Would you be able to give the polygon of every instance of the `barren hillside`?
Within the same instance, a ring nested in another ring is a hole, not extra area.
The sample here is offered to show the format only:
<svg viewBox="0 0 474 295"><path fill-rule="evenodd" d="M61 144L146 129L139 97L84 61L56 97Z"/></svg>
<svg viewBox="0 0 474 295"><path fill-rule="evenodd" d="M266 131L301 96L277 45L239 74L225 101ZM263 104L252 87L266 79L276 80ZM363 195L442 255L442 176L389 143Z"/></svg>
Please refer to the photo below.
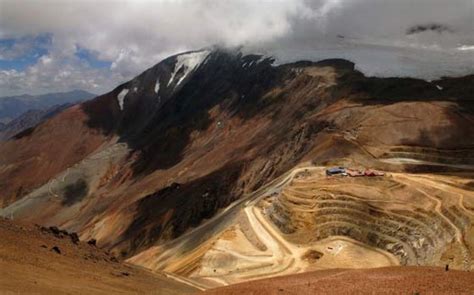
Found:
<svg viewBox="0 0 474 295"><path fill-rule="evenodd" d="M471 294L474 287L473 274L468 272L454 271L445 272L441 269L425 267L388 267L390 268L368 269L359 270L337 269L326 271L320 271L256 281L234 285L206 291L204 294L288 294Z"/></svg>
<svg viewBox="0 0 474 295"><path fill-rule="evenodd" d="M363 268L400 265L446 266L461 270L472 270L474 201L473 187L474 161L474 134L471 126L474 120L474 76L427 81L405 78L385 78L365 77L351 62L337 59L318 62L302 62L273 66L271 57L244 55L237 51L204 50L172 56L108 93L66 110L0 145L0 212L3 216L79 232L81 240L97 239L98 246L129 262L158 271L166 271L188 277L196 285L207 288L261 278L328 268ZM385 176L364 177L325 176L325 169L333 166L381 170Z"/></svg>
<svg viewBox="0 0 474 295"><path fill-rule="evenodd" d="M121 263L112 255L97 248L93 245L75 240L74 235L63 231L20 223L16 223L0 218L0 235L2 239L0 250L0 293L7 294L107 294L123 294L138 293L142 294L152 292L162 294L188 294L196 292L195 288L169 278L162 274L154 274L141 268Z"/></svg>

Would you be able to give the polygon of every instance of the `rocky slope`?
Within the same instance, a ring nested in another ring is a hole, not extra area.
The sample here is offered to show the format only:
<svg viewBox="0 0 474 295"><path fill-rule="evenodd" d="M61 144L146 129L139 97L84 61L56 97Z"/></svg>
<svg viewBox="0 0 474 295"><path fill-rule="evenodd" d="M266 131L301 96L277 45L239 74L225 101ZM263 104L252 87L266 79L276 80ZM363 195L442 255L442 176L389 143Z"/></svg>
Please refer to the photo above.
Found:
<svg viewBox="0 0 474 295"><path fill-rule="evenodd" d="M0 235L2 239L0 250L0 289L2 294L82 294L86 293L91 294L142 294L150 292L162 294L190 294L199 291L192 287L168 278L162 274L154 274L140 268L118 262L113 256L99 249L91 243L81 242L75 239L75 235L56 228L47 228L25 224L19 224L0 218Z"/></svg>
<svg viewBox="0 0 474 295"><path fill-rule="evenodd" d="M260 275L276 274L282 271L273 269L284 259L291 265L290 254L270 241L275 237L293 232L302 235L318 231L323 236L342 235L357 240L348 242L355 251L365 244L372 249L371 255L388 257L388 264L430 264L452 241L462 239L472 230L472 195L466 194L463 212L456 211L449 196L430 195L447 203L436 208L450 211L433 219L442 224L456 221L447 214L459 214L461 233L435 228L420 232L438 246L409 259L398 257L373 239L366 239L344 230L317 228L317 221L310 221L301 228L293 225L303 218L297 214L289 215L271 199L267 205L251 198L275 195L284 203L281 187L257 195L253 193L303 162L310 166L345 165L376 168L397 173L444 174L456 178L454 186L472 192L472 176L474 168L474 138L471 126L474 119L474 76L427 81L405 78L382 78L366 77L355 69L352 62L337 59L318 62L303 62L274 66L271 59L257 55L243 55L236 51L205 50L172 56L108 93L64 111L0 145L0 202L2 215L79 232L81 239L97 239L99 246L135 263L159 270L163 269L201 278L204 284L223 284L258 277L256 273L227 276L227 265L215 280L207 280L217 268L211 264L234 259L213 254L211 245L233 226L245 227L241 231L250 242L249 251L263 252L259 264L275 266L259 268ZM459 268L470 267L472 241L466 241L453 252ZM420 193L409 175L409 180L394 181L394 185L414 185L399 193L411 197L401 200L417 204ZM373 224L363 225L364 230L402 213L393 211L382 215L376 207L372 212ZM267 239L259 240L260 230L246 228L273 223ZM284 235L290 248L313 242L300 239ZM347 200L357 211L370 209L372 200L361 200L362 205ZM418 206L408 206L407 221L422 218L423 213L415 214ZM274 218L261 217L258 212L269 206L275 207ZM288 273L303 271L308 265L304 262L302 267L288 268ZM411 230L411 225L401 222L397 226ZM288 224L278 225L277 219L287 220ZM386 182L367 185L386 187ZM341 218L354 218L354 211ZM429 219L419 219L430 228ZM266 261L268 254L279 259ZM309 201L319 206L319 198ZM225 208L235 201L233 209ZM422 210L429 210L428 201ZM273 244L274 250L264 249ZM244 201L252 201L248 208Z"/></svg>

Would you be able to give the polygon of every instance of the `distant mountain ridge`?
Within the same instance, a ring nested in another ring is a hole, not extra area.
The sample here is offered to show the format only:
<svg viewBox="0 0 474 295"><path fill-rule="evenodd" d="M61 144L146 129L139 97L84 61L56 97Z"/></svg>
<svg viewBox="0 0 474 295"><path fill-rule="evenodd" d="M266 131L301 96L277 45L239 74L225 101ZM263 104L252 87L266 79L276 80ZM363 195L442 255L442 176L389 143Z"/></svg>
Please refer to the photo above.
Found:
<svg viewBox="0 0 474 295"><path fill-rule="evenodd" d="M39 109L29 110L19 116L6 124L0 123L0 141L9 139L27 129L32 127L64 110L69 107L74 105L74 103L64 103L66 104L56 105L46 109Z"/></svg>
<svg viewBox="0 0 474 295"><path fill-rule="evenodd" d="M44 110L56 105L61 105L67 103L79 102L90 99L97 95L81 90L74 90L69 92L51 93L36 96L28 95L12 96L4 97L0 97L0 123L5 124L13 120L29 110Z"/></svg>

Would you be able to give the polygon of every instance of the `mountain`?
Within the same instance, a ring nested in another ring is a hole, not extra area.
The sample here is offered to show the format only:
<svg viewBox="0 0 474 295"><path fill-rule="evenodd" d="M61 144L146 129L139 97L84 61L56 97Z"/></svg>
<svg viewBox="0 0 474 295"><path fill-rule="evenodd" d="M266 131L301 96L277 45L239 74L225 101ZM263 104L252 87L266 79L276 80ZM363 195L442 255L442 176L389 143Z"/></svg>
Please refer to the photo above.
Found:
<svg viewBox="0 0 474 295"><path fill-rule="evenodd" d="M80 90L72 90L74 91L59 93L52 93L36 96L26 95L6 97L0 97L0 122L6 124L29 110L44 110L56 105L61 105L67 103L71 103L83 101L94 97L94 94Z"/></svg>
<svg viewBox="0 0 474 295"><path fill-rule="evenodd" d="M62 111L69 107L73 106L73 103L64 103L66 104L56 105L46 109L38 109L30 110L20 115L20 116L5 124L0 125L0 140L5 140L10 138L16 134L22 131L32 127Z"/></svg>
<svg viewBox="0 0 474 295"><path fill-rule="evenodd" d="M303 61L275 66L271 57L218 49L188 52L170 57L108 93L69 108L0 144L0 214L13 219L55 226L79 233L81 240L97 239L99 246L134 264L183 276L204 288L236 283L253 279L333 268L364 268L406 265L440 266L463 270L472 270L474 201L472 178L474 174L474 132L471 127L474 120L474 75L428 81L416 79L365 77L350 61L334 59L315 62ZM362 177L326 176L326 168L334 166L352 167L351 173Z"/></svg>

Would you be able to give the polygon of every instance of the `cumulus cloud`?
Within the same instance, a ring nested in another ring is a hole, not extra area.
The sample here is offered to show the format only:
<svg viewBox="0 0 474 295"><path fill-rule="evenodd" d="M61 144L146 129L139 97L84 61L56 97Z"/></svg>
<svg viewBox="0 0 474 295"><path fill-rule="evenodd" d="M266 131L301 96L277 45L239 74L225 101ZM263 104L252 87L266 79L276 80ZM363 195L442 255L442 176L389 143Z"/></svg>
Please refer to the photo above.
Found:
<svg viewBox="0 0 474 295"><path fill-rule="evenodd" d="M13 69L7 70L0 70L0 89L3 95L7 95L25 93L46 93L56 91L66 91L74 89L86 89L96 93L100 92L104 89L110 89L116 86L114 81L119 81L125 78L118 73L114 73L106 69L97 69L90 66L77 58L63 59L53 55L42 55L35 64L24 70L17 70Z"/></svg>
<svg viewBox="0 0 474 295"><path fill-rule="evenodd" d="M36 92L75 87L101 92L106 91L118 83L130 78L169 55L182 51L213 45L230 46L244 46L249 50L259 50L280 55L281 62L302 56L311 57L311 51L317 57L330 57L332 51L338 55L341 49L361 51L364 46L372 50L374 46L436 51L447 56L456 54L456 60L460 59L457 49L474 45L473 0L467 0L295 0L227 0L184 0L130 1L108 0L101 1L45 0L0 0L0 38L23 38L47 33L52 35L52 42L46 57L52 60L47 66L42 58L23 71L3 70L0 75L0 91L5 93ZM110 63L110 68L99 69L76 57L78 48L83 48L93 52L96 58ZM428 24L441 24L450 30L440 34L434 30L418 30L416 34L407 34L409 29ZM461 59L472 51L464 50Z"/></svg>

